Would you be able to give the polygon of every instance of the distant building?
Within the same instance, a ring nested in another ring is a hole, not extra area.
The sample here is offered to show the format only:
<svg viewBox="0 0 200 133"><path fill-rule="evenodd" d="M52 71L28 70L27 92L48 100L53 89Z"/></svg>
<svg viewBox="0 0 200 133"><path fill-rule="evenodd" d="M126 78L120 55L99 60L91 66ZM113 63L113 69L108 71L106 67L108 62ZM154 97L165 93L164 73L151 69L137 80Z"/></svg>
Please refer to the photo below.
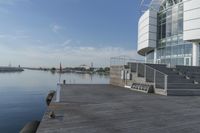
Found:
<svg viewBox="0 0 200 133"><path fill-rule="evenodd" d="M78 67L83 68L85 69L88 70L90 69L90 66L83 64Z"/></svg>
<svg viewBox="0 0 200 133"><path fill-rule="evenodd" d="M200 0L152 0L149 7L139 19L138 32L138 47L137 52L141 55L145 57L146 63L163 64L167 64L172 66L177 65L196 66L200 66L200 45L199 47L200 41Z"/></svg>

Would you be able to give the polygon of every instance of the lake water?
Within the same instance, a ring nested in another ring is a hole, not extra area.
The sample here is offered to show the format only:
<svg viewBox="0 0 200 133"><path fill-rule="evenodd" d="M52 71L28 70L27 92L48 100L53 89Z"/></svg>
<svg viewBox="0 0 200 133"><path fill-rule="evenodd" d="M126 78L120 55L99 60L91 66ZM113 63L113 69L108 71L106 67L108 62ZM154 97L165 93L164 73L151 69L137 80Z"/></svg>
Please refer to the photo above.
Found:
<svg viewBox="0 0 200 133"><path fill-rule="evenodd" d="M53 74L50 72L39 71L25 70L24 72L18 73L0 73L0 133L18 133L23 126L28 122L35 120L41 120L44 113L46 109L46 105L45 100L47 95L50 90L54 90L58 87L56 85L59 79L59 74ZM109 83L109 76L99 75L80 74L70 73L62 74L61 81L65 79L66 83L87 84L105 84Z"/></svg>

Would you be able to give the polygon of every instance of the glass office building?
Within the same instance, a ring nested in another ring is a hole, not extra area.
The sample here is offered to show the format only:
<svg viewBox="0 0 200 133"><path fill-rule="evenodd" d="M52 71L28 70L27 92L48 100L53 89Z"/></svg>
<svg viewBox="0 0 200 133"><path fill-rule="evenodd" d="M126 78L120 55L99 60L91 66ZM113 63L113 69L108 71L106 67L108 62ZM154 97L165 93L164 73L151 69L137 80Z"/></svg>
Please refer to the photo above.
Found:
<svg viewBox="0 0 200 133"><path fill-rule="evenodd" d="M200 0L152 0L150 7L141 17L139 21L138 28L138 54L145 56L146 63L165 64L172 66L177 65L199 66L199 53L200 49L199 47L200 33ZM193 14L196 12L197 14Z"/></svg>

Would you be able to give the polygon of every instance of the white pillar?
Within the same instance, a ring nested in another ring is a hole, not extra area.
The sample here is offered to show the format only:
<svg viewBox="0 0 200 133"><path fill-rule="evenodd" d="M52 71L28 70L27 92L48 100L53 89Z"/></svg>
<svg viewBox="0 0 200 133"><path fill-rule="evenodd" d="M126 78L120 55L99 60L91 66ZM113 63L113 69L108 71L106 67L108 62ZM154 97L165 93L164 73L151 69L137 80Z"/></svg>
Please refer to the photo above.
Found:
<svg viewBox="0 0 200 133"><path fill-rule="evenodd" d="M155 47L154 52L154 64L157 64L156 59L157 61L157 49Z"/></svg>
<svg viewBox="0 0 200 133"><path fill-rule="evenodd" d="M199 66L199 43L197 42L193 42L192 55L192 66Z"/></svg>
<svg viewBox="0 0 200 133"><path fill-rule="evenodd" d="M60 102L60 97L61 85L60 83L57 84L56 97L56 102Z"/></svg>

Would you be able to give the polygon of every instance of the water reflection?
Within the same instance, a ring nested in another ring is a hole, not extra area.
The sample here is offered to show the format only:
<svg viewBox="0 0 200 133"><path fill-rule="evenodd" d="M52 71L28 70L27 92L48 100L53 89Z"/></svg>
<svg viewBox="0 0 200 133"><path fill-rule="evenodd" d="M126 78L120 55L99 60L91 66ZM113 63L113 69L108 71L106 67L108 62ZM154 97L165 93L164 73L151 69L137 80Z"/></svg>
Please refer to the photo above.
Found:
<svg viewBox="0 0 200 133"><path fill-rule="evenodd" d="M43 71L25 70L24 72L18 73L0 73L0 129L1 133L18 133L21 128L29 121L34 120L39 120L41 119L46 108L45 99L49 91L57 88L56 84L59 80L59 74L50 72ZM61 81L66 79L66 83L89 84L94 84L98 83L101 84L105 84L109 83L109 77L105 75L96 75L71 73L61 74Z"/></svg>

